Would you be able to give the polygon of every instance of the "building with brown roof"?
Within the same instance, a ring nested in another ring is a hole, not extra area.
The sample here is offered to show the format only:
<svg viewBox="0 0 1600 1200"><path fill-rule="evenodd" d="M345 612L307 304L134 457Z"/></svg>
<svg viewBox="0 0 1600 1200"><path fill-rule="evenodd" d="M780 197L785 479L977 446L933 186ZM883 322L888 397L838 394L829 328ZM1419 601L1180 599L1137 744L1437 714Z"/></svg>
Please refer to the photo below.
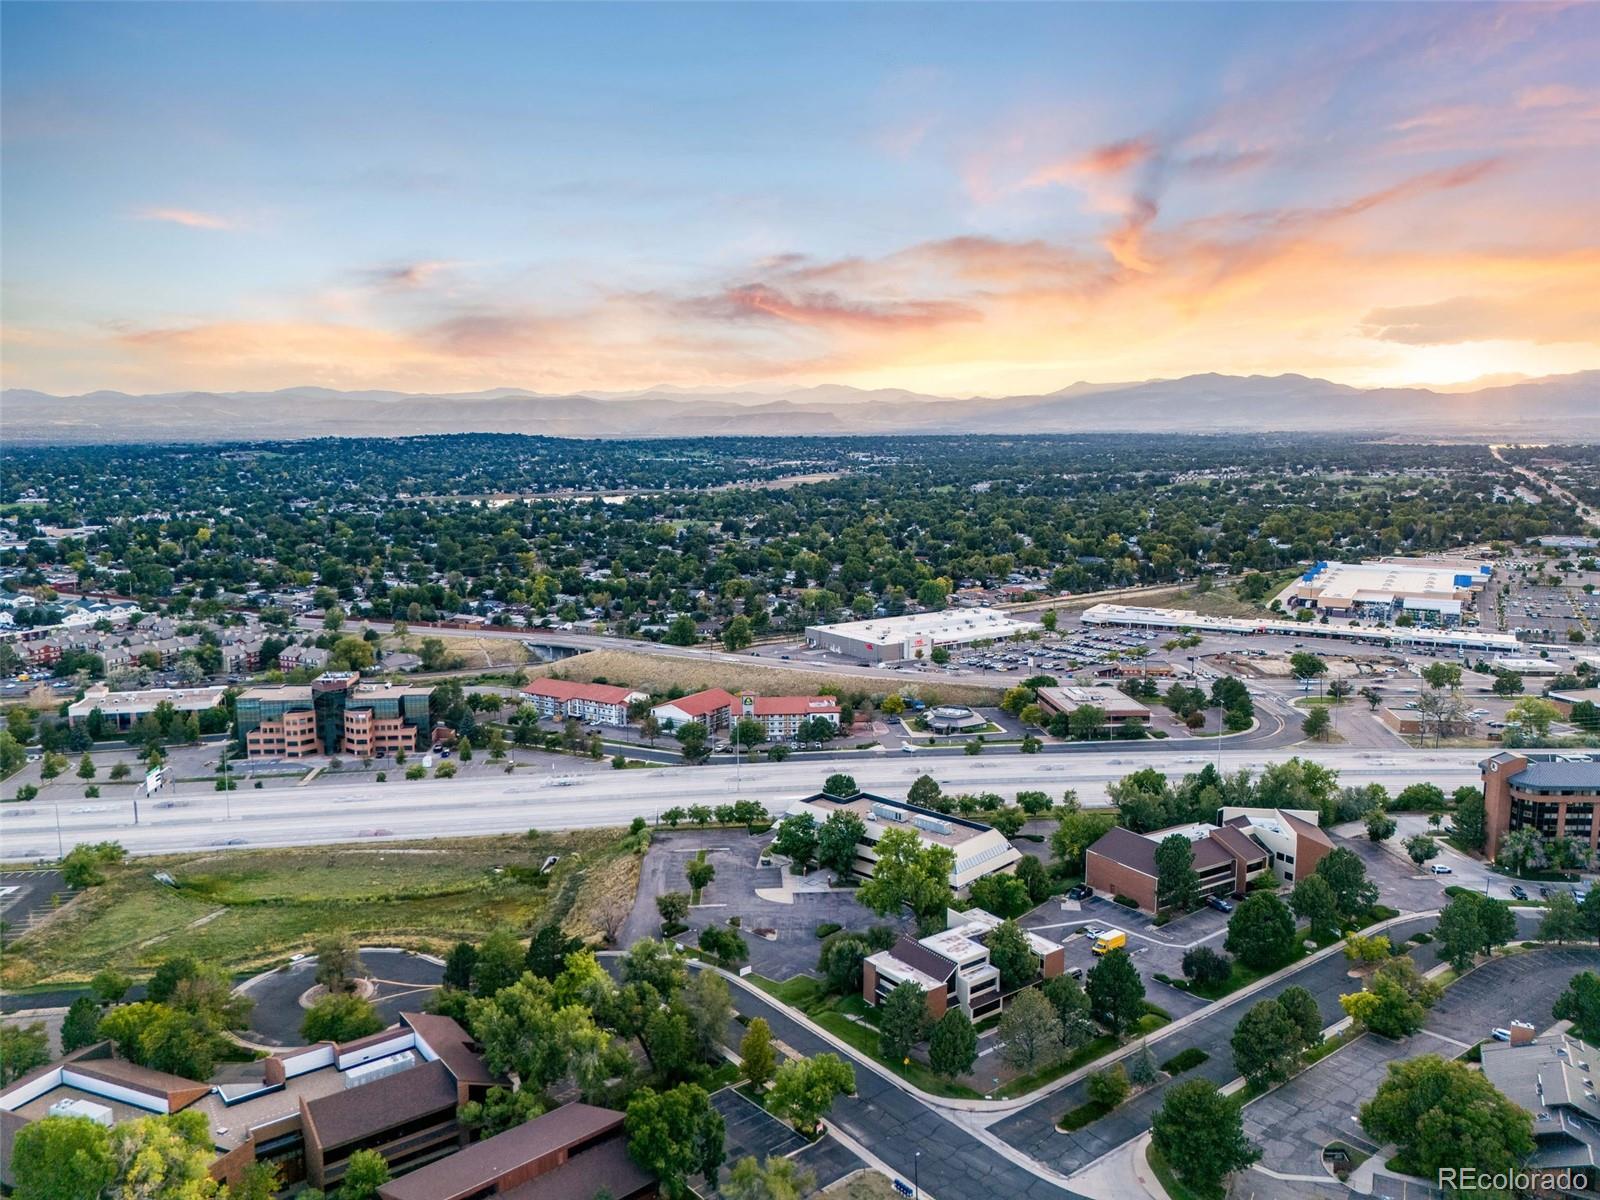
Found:
<svg viewBox="0 0 1600 1200"><path fill-rule="evenodd" d="M948 912L946 930L918 939L903 934L892 947L869 956L863 962L863 998L869 1005L879 1005L896 986L909 982L923 990L930 1020L937 1020L952 1008L959 1008L973 1021L998 1013L1003 1002L998 969L992 964L986 942L989 934L1003 922L983 909ZM1033 952L1038 956L1042 978L1061 976L1065 969L1065 947L1030 931L1023 931Z"/></svg>
<svg viewBox="0 0 1600 1200"><path fill-rule="evenodd" d="M520 690L541 717L560 719L570 717L583 722L621 728L627 724L629 706L636 701L648 698L646 693L631 688L550 678L539 678L531 681Z"/></svg>
<svg viewBox="0 0 1600 1200"><path fill-rule="evenodd" d="M379 1188L379 1200L481 1200L490 1196L513 1200L586 1200L603 1192L618 1200L635 1200L656 1194L656 1180L628 1157L623 1113L580 1103L571 1103L387 1183Z"/></svg>
<svg viewBox="0 0 1600 1200"><path fill-rule="evenodd" d="M1086 850L1086 883L1099 890L1134 900L1144 911L1158 912L1156 851L1162 841L1176 834L1189 838L1193 852L1193 868L1199 877L1202 897L1244 894L1249 880L1270 870L1288 883L1311 872L1334 845L1316 824L1316 812L1227 807L1220 811L1221 824L1198 823L1139 834L1117 825Z"/></svg>

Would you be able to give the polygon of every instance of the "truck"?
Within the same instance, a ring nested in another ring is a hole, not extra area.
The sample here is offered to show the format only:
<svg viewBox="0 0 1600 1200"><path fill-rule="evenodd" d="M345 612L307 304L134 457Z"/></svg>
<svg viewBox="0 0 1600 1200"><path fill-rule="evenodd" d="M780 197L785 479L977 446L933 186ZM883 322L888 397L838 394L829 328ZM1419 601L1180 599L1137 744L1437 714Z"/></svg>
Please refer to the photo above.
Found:
<svg viewBox="0 0 1600 1200"><path fill-rule="evenodd" d="M1125 932L1113 929L1103 931L1093 944L1092 953L1096 956L1103 956L1114 950L1125 948L1127 941L1127 936Z"/></svg>

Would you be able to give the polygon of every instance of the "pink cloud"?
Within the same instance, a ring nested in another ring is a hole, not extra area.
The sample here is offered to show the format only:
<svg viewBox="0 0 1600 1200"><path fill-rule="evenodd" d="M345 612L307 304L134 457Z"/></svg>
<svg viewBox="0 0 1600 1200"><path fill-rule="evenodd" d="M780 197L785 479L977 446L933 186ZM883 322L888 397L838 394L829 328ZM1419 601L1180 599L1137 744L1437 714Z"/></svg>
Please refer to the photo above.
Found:
<svg viewBox="0 0 1600 1200"><path fill-rule="evenodd" d="M177 208L156 207L144 209L134 214L135 219L176 224L188 228L216 230L228 230L236 228L235 222L221 216L196 210Z"/></svg>

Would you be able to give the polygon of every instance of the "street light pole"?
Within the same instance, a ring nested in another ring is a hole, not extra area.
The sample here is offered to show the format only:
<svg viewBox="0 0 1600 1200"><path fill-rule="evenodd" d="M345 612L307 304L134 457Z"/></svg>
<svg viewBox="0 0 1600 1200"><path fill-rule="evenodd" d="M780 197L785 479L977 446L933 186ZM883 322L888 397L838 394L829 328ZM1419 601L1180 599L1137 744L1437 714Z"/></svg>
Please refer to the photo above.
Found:
<svg viewBox="0 0 1600 1200"><path fill-rule="evenodd" d="M914 1200L918 1200L920 1193L920 1163L921 1151L919 1150L914 1152Z"/></svg>

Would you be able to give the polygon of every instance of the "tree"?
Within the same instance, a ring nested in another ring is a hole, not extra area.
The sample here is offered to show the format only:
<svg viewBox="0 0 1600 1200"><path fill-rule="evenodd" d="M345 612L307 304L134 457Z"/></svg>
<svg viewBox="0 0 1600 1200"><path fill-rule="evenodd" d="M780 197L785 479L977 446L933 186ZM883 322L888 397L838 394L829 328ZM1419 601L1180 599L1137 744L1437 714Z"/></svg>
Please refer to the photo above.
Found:
<svg viewBox="0 0 1600 1200"><path fill-rule="evenodd" d="M1303 681L1318 678L1326 674L1328 669L1326 662L1314 653L1299 651L1291 654L1289 665L1293 677Z"/></svg>
<svg viewBox="0 0 1600 1200"><path fill-rule="evenodd" d="M713 925L701 931L697 943L701 950L722 965L729 967L748 957L748 946L740 936L731 929Z"/></svg>
<svg viewBox="0 0 1600 1200"><path fill-rule="evenodd" d="M1017 876L998 873L980 878L969 888L969 898L974 906L1002 918L1013 918L1022 916L1033 907L1034 902L1025 883Z"/></svg>
<svg viewBox="0 0 1600 1200"><path fill-rule="evenodd" d="M668 645L681 646L693 646L699 639L699 631L693 618L686 614L679 614L671 622L662 640Z"/></svg>
<svg viewBox="0 0 1600 1200"><path fill-rule="evenodd" d="M1016 865L1015 877L1022 885L1027 893L1030 905L1040 904L1050 896L1052 887L1048 872L1041 861L1029 855L1025 855Z"/></svg>
<svg viewBox="0 0 1600 1200"><path fill-rule="evenodd" d="M930 775L922 774L914 780L908 792L908 802L916 806L937 810L942 793L940 786Z"/></svg>
<svg viewBox="0 0 1600 1200"><path fill-rule="evenodd" d="M1333 893L1336 906L1341 916L1347 918L1356 917L1367 911L1377 902L1378 888L1367 879L1365 865L1359 857L1347 847L1338 847L1324 857L1317 865L1315 873L1327 882Z"/></svg>
<svg viewBox="0 0 1600 1200"><path fill-rule="evenodd" d="M356 973L361 968L356 945L348 934L340 932L322 936L313 943L313 953L317 960L316 981L331 991L344 991L351 986Z"/></svg>
<svg viewBox="0 0 1600 1200"><path fill-rule="evenodd" d="M1530 868L1542 868L1547 863L1545 838L1538 831L1530 826L1511 830L1501 838L1496 862L1516 875L1522 875Z"/></svg>
<svg viewBox="0 0 1600 1200"><path fill-rule="evenodd" d="M1157 890L1157 906L1162 909L1175 908L1186 911L1198 905L1200 898L1200 880L1193 866L1194 858L1193 846L1188 837L1182 834L1172 834L1161 841L1155 850L1155 860L1158 871Z"/></svg>
<svg viewBox="0 0 1600 1200"><path fill-rule="evenodd" d="M675 891L661 894L656 897L656 905L663 924L669 926L676 926L681 924L687 916L690 906L690 897L686 892Z"/></svg>
<svg viewBox="0 0 1600 1200"><path fill-rule="evenodd" d="M843 880L853 872L858 845L866 840L867 832L862 818L853 812L839 810L830 814L817 833L816 857L820 864L832 871L837 879Z"/></svg>
<svg viewBox="0 0 1600 1200"><path fill-rule="evenodd" d="M1332 937L1338 932L1339 916L1334 895L1325 878L1313 873L1298 882L1291 893L1289 903L1295 916L1307 922L1311 936L1318 939Z"/></svg>
<svg viewBox="0 0 1600 1200"><path fill-rule="evenodd" d="M1408 855L1414 863L1420 866L1427 861L1439 855L1439 848L1435 839L1425 834L1418 834L1407 838L1403 843Z"/></svg>
<svg viewBox="0 0 1600 1200"><path fill-rule="evenodd" d="M491 997L500 990L516 982L523 971L525 951L515 932L508 925L499 925L489 933L478 949L473 979L474 993L480 997Z"/></svg>
<svg viewBox="0 0 1600 1200"><path fill-rule="evenodd" d="M1311 709L1300 725L1302 732L1306 737L1318 740L1326 740L1332 729L1332 721L1330 713L1325 706L1319 705Z"/></svg>
<svg viewBox="0 0 1600 1200"><path fill-rule="evenodd" d="M746 748L756 747L767 740L767 731L765 723L753 717L740 717L734 724L730 736L730 741L739 746Z"/></svg>
<svg viewBox="0 0 1600 1200"><path fill-rule="evenodd" d="M1001 992L1012 992L1033 981L1039 970L1039 959L1034 953L1025 934L1015 920L1008 919L1003 921L990 934L986 942L990 960L999 972Z"/></svg>
<svg viewBox="0 0 1600 1200"><path fill-rule="evenodd" d="M1322 1040L1323 1021L1320 1009L1314 997L1305 987L1291 986L1278 995L1277 1002L1298 1028L1304 1045L1308 1047L1314 1046Z"/></svg>
<svg viewBox="0 0 1600 1200"><path fill-rule="evenodd" d="M1232 965L1229 959L1204 945L1191 948L1184 953L1181 964L1184 975L1197 986L1204 988L1220 987L1231 977Z"/></svg>
<svg viewBox="0 0 1600 1200"><path fill-rule="evenodd" d="M1126 950L1118 948L1104 955L1088 974L1085 990L1090 1003L1092 1015L1110 1030L1119 1035L1127 1031L1143 1013L1145 987Z"/></svg>
<svg viewBox="0 0 1600 1200"><path fill-rule="evenodd" d="M77 777L88 780L95 778L97 769L89 753L85 751L80 759L77 771Z"/></svg>
<svg viewBox="0 0 1600 1200"><path fill-rule="evenodd" d="M685 761L694 764L703 762L710 757L710 749L706 727L697 720L680 725L673 733L680 746L681 754Z"/></svg>
<svg viewBox="0 0 1600 1200"><path fill-rule="evenodd" d="M960 1008L953 1008L935 1023L929 1035L929 1063L936 1072L951 1080L970 1071L977 1060L977 1036L972 1022Z"/></svg>
<svg viewBox="0 0 1600 1200"><path fill-rule="evenodd" d="M768 1157L762 1164L751 1154L738 1160L730 1170L728 1179L718 1191L724 1200L799 1200L815 1191L816 1177L814 1172L802 1170L790 1158Z"/></svg>
<svg viewBox="0 0 1600 1200"><path fill-rule="evenodd" d="M132 980L126 975L110 967L101 970L91 979L90 987L96 999L102 1004L108 1005L121 1002L132 985Z"/></svg>
<svg viewBox="0 0 1600 1200"><path fill-rule="evenodd" d="M1459 665L1451 663L1436 662L1430 664L1421 671L1421 677L1428 686L1435 690L1443 690L1459 688L1462 680L1462 671Z"/></svg>
<svg viewBox="0 0 1600 1200"><path fill-rule="evenodd" d="M1423 979L1412 958L1401 956L1384 962L1379 968L1366 992L1340 996L1341 1007L1355 1023L1381 1036L1395 1038L1408 1036L1421 1028L1427 1012L1440 993L1439 985Z"/></svg>
<svg viewBox="0 0 1600 1200"><path fill-rule="evenodd" d="M331 993L316 1001L308 1010L301 1026L302 1037L309 1043L326 1041L337 1042L353 1041L384 1029L384 1023L371 1002L362 997L351 994Z"/></svg>
<svg viewBox="0 0 1600 1200"><path fill-rule="evenodd" d="M1465 1064L1431 1055L1389 1063L1387 1076L1372 1099L1360 1107L1359 1118L1363 1130L1376 1142L1398 1144L1405 1171L1437 1178L1440 1167L1475 1168L1484 1174L1509 1172L1519 1166L1534 1147L1532 1114L1505 1098L1484 1075Z"/></svg>
<svg viewBox="0 0 1600 1200"><path fill-rule="evenodd" d="M101 885L105 880L104 868L121 862L126 854L123 848L116 842L77 845L63 858L61 870L64 882L71 888L85 888Z"/></svg>
<svg viewBox="0 0 1600 1200"><path fill-rule="evenodd" d="M1396 821L1381 808L1372 810L1368 815L1365 822L1367 834L1371 842L1378 843L1384 841L1393 836L1398 827Z"/></svg>
<svg viewBox="0 0 1600 1200"><path fill-rule="evenodd" d="M1363 935L1355 933L1348 933L1345 938L1345 956L1349 961L1367 964L1385 961L1391 956L1391 944L1389 938L1383 935Z"/></svg>
<svg viewBox="0 0 1600 1200"><path fill-rule="evenodd" d="M1483 933L1478 920L1478 897L1471 893L1462 893L1452 898L1445 907L1433 932L1438 943L1441 957L1459 972L1466 971L1482 948Z"/></svg>
<svg viewBox="0 0 1600 1200"><path fill-rule="evenodd" d="M753 641L752 629L750 620L741 614L732 618L724 628L722 636L723 646L731 653L747 648Z"/></svg>
<svg viewBox="0 0 1600 1200"><path fill-rule="evenodd" d="M1504 718L1508 726L1517 726L1521 735L1542 739L1548 736L1551 724L1561 718L1560 710L1550 701L1536 697L1527 697L1513 704L1507 711Z"/></svg>
<svg viewBox="0 0 1600 1200"><path fill-rule="evenodd" d="M338 1194L338 1200L375 1200L379 1188L390 1180L389 1167L382 1154L376 1150L362 1149L354 1152L349 1156Z"/></svg>
<svg viewBox="0 0 1600 1200"><path fill-rule="evenodd" d="M1114 1109L1126 1099L1132 1089L1124 1065L1119 1062L1089 1075L1086 1088L1089 1100L1107 1111Z"/></svg>
<svg viewBox="0 0 1600 1200"><path fill-rule="evenodd" d="M685 866L686 878L691 888L696 891L702 890L711 883L715 876L715 866L708 861L697 859L691 859Z"/></svg>
<svg viewBox="0 0 1600 1200"><path fill-rule="evenodd" d="M1088 1042L1095 1035L1090 1015L1090 1002L1082 987L1069 975L1060 975L1047 980L1037 989L1051 1005L1060 1023L1059 1037L1063 1054L1070 1053Z"/></svg>
<svg viewBox="0 0 1600 1200"><path fill-rule="evenodd" d="M823 785L823 794L837 798L848 798L859 794L859 789L852 775L841 773L835 773L828 776Z"/></svg>
<svg viewBox="0 0 1600 1200"><path fill-rule="evenodd" d="M1288 960L1294 952L1296 941L1296 929L1293 915L1285 904L1270 892L1254 892L1244 900L1229 920L1225 948L1245 965L1258 970L1267 970L1280 966Z"/></svg>
<svg viewBox="0 0 1600 1200"><path fill-rule="evenodd" d="M1227 1176L1252 1164L1261 1156L1259 1151L1244 1135L1239 1103L1221 1094L1215 1084L1205 1079L1196 1079L1174 1085L1166 1091L1161 1109L1152 1118L1153 1144L1178 1177L1195 1189L1217 1190Z"/></svg>
<svg viewBox="0 0 1600 1200"><path fill-rule="evenodd" d="M16 1200L94 1200L108 1193L119 1171L112 1154L110 1130L87 1118L48 1116L23 1124L16 1132L9 1167L13 1177Z"/></svg>
<svg viewBox="0 0 1600 1200"><path fill-rule="evenodd" d="M1487 828L1483 793L1479 787L1463 786L1454 792L1454 811L1452 817L1452 828L1455 838L1470 849L1481 850L1484 846Z"/></svg>
<svg viewBox="0 0 1600 1200"><path fill-rule="evenodd" d="M1553 941L1559 944L1580 938L1584 931L1583 922L1576 902L1569 892L1557 891L1547 900L1544 916L1540 923L1538 936L1541 941Z"/></svg>
<svg viewBox="0 0 1600 1200"><path fill-rule="evenodd" d="M1584 971L1573 976L1567 987L1555 1002L1552 1013L1555 1019L1571 1021L1578 1037L1592 1044L1600 1037L1600 976L1592 971Z"/></svg>
<svg viewBox="0 0 1600 1200"><path fill-rule="evenodd" d="M536 931L530 940L524 959L525 968L539 978L553 981L561 975L565 968L567 957L583 948L581 940L564 935L557 924L546 924Z"/></svg>
<svg viewBox="0 0 1600 1200"><path fill-rule="evenodd" d="M1235 1025L1231 1041L1235 1067L1248 1084L1257 1088L1282 1082L1299 1066L1305 1043L1302 1029L1275 998L1256 1002Z"/></svg>
<svg viewBox="0 0 1600 1200"><path fill-rule="evenodd" d="M756 1017L751 1020L740 1045L741 1063L740 1072L758 1094L773 1079L777 1066L777 1056L773 1044L770 1026L764 1018Z"/></svg>
<svg viewBox="0 0 1600 1200"><path fill-rule="evenodd" d="M767 1102L768 1111L783 1119L790 1120L806 1134L815 1131L818 1121L830 1109L837 1096L854 1093L856 1085L853 1068L833 1053L825 1052L811 1058L792 1060L778 1068Z"/></svg>
<svg viewBox="0 0 1600 1200"><path fill-rule="evenodd" d="M1058 1059L1066 1039L1062 1023L1052 1003L1036 989L1027 989L1014 997L1001 1016L998 1028L1001 1057L1019 1072L1030 1072L1045 1062Z"/></svg>
<svg viewBox="0 0 1600 1200"><path fill-rule="evenodd" d="M34 1022L25 1026L5 1025L0 1027L0 1086L6 1085L51 1060L47 1030L43 1022Z"/></svg>
<svg viewBox="0 0 1600 1200"><path fill-rule="evenodd" d="M1076 706L1066 717L1066 730L1072 740L1086 741L1098 738L1106 728L1106 712L1104 708L1093 704L1084 704Z"/></svg>
<svg viewBox="0 0 1600 1200"><path fill-rule="evenodd" d="M838 994L860 993L863 983L863 960L870 951L866 939L858 935L845 935L832 938L825 943L819 957L819 968L829 991Z"/></svg>
<svg viewBox="0 0 1600 1200"><path fill-rule="evenodd" d="M78 996L72 1003L63 1021L60 1034L62 1054L66 1054L99 1041L98 1028L100 1017L100 1007L88 996Z"/></svg>
<svg viewBox="0 0 1600 1200"><path fill-rule="evenodd" d="M786 816L779 824L776 836L770 846L772 852L788 858L797 872L803 875L817 858L819 846L819 834L815 818L807 813Z"/></svg>
<svg viewBox="0 0 1600 1200"><path fill-rule="evenodd" d="M911 1051L925 1036L928 1026L928 1015L924 991L916 984L908 981L896 985L879 1004L879 1043L881 1056L890 1063L897 1064L908 1058Z"/></svg>
<svg viewBox="0 0 1600 1200"><path fill-rule="evenodd" d="M520 1089L516 1091L501 1087L490 1087L483 1101L468 1101L459 1108L459 1118L461 1125L480 1138L488 1138L516 1127L542 1114L546 1110L540 1094L531 1089Z"/></svg>
<svg viewBox="0 0 1600 1200"><path fill-rule="evenodd" d="M1051 849L1064 872L1074 874L1082 871L1086 850L1116 824L1117 819L1114 814L1103 811L1069 809L1061 813L1057 820L1057 829L1051 833Z"/></svg>
<svg viewBox="0 0 1600 1200"><path fill-rule="evenodd" d="M465 991L470 989L477 959L476 947L472 943L465 941L456 942L447 954L444 967L443 982L445 987Z"/></svg>
<svg viewBox="0 0 1600 1200"><path fill-rule="evenodd" d="M859 889L857 900L876 913L886 916L908 906L920 922L927 923L942 917L953 899L950 877L954 867L954 853L947 847L935 844L923 846L915 829L887 829L875 845L877 860L873 876Z"/></svg>

